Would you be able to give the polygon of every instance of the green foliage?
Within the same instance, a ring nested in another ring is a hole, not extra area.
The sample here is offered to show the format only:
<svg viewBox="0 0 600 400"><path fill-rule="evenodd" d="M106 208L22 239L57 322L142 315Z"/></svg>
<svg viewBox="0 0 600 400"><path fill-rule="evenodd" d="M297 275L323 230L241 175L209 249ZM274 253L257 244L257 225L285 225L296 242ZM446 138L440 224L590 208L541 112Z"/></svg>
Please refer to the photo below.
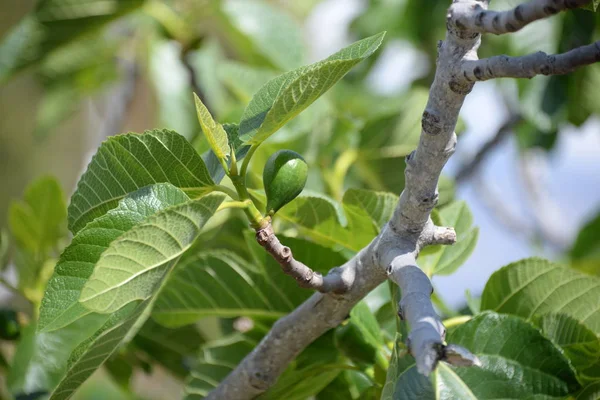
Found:
<svg viewBox="0 0 600 400"><path fill-rule="evenodd" d="M9 223L13 237L20 248L35 254L51 250L64 235L65 228L64 221L66 217L64 195L56 179L49 177L43 177L29 185L24 195L23 201L12 202L9 212Z"/></svg>
<svg viewBox="0 0 600 400"><path fill-rule="evenodd" d="M355 363L359 365L371 365L376 364L380 349L382 347L383 341L377 320L363 301L352 309L349 321L339 326L335 329L335 345L343 354Z"/></svg>
<svg viewBox="0 0 600 400"><path fill-rule="evenodd" d="M439 213L432 215L438 226L447 226L454 227L457 234L457 242L452 246L437 246L426 249L420 261L420 266L430 275L448 275L456 271L456 269L466 261L474 249L478 238L478 228L472 226L473 218L465 202L459 201L451 203L440 209Z"/></svg>
<svg viewBox="0 0 600 400"><path fill-rule="evenodd" d="M85 33L98 28L115 19L141 6L145 0L88 0L81 4L75 4L67 0L43 0L38 3L34 11L27 17L23 19L3 41L0 45L0 81L5 80L16 72L41 60L52 51L66 44Z"/></svg>
<svg viewBox="0 0 600 400"><path fill-rule="evenodd" d="M433 399L486 399L497 398L512 399L561 397L578 388L578 383L567 359L558 348L532 325L517 317L485 312L459 327L448 336L448 342L464 346L478 356L482 363L482 367L453 367L443 363L439 364L430 380L417 372L414 360L411 356L407 355L398 341L394 350L382 399L422 400Z"/></svg>
<svg viewBox="0 0 600 400"><path fill-rule="evenodd" d="M228 251L211 251L189 252L184 255L177 269L157 300L153 313L153 318L163 325L173 327L192 323L205 316L231 317L242 316L264 319L278 318L291 311L311 294L299 287L288 277L282 274L279 265L273 260L265 255L263 249L258 247L255 262L249 262ZM304 261L314 260L319 262L311 265L318 266L317 271L325 273L330 269L344 262L344 258L331 250L305 240L281 237L282 242L294 249L295 256ZM254 241L253 237L248 240Z"/></svg>
<svg viewBox="0 0 600 400"><path fill-rule="evenodd" d="M136 397L128 383L135 374L161 366L184 385L186 399L203 398L257 345L273 324L314 294L283 273L279 264L257 243L253 229L268 220L261 210L278 211L271 222L282 243L292 249L295 257L322 274L342 264L373 240L391 217L404 185L404 157L417 146L436 57L436 41L443 36L446 3L424 8L420 1L371 1L351 25L353 35L365 38L318 62L307 66L301 19L314 3L249 0L189 1L99 0L43 0L0 44L0 82L36 63L35 78L44 90L36 118L36 135L44 137L78 109L81 101L113 84L135 87L134 109L142 99L156 104L156 120L145 122L168 128L109 137L97 151L72 196L67 215L63 192L55 179L46 176L30 184L22 200L13 202L8 216L10 235L0 231L0 272L11 260L19 279L14 291L31 302L31 316L7 308L0 311L0 337L17 343L9 363L0 353L0 370L7 373L7 386L12 397L70 398L90 375L103 366L126 397ZM572 268L530 258L502 268L490 278L480 300L466 295L472 316L451 321L447 341L471 349L482 360L482 367L456 368L441 362L430 378L419 375L404 339L407 326L397 319L398 287L383 284L352 310L346 320L305 349L260 399L491 399L597 398L600 386L600 328L597 217L583 228L568 254ZM523 120L516 129L520 147L554 148L563 121L579 126L598 111L599 67L593 66L571 75L520 82L505 92L507 103L519 104ZM455 227L458 239L456 245L422 248L417 264L430 276L452 274L470 257L479 236L467 204L454 200L454 180L444 176L439 179L439 202L431 217L437 225ZM577 10L559 14L525 36L511 35L485 40L481 53L520 55L534 50L565 51L590 41L597 34L595 14ZM390 96L373 92L370 81L376 73L385 31L430 58L407 88ZM302 161L300 172L279 176L269 157L277 159L282 149ZM139 13L102 32L99 28L137 8ZM141 71L147 71L151 89L138 84ZM273 189L283 181L287 194ZM67 243L67 221L74 238ZM465 130L460 120L455 131Z"/></svg>
<svg viewBox="0 0 600 400"><path fill-rule="evenodd" d="M590 276L542 259L532 258L510 264L497 271L492 275L487 283L482 296L481 309L513 314L529 319L549 313L562 313L570 316L589 327L596 335L600 333L600 278Z"/></svg>
<svg viewBox="0 0 600 400"><path fill-rule="evenodd" d="M240 122L240 135L243 141L252 144L258 144L262 142L302 111L328 90L350 70L356 64L372 54L380 45L384 36L384 32L353 44L317 63L288 72L268 82L256 93L246 108Z"/></svg>
<svg viewBox="0 0 600 400"><path fill-rule="evenodd" d="M193 148L183 137L172 131L164 130L146 131L143 135L131 133L112 137L101 145L79 182L69 206L69 228L76 234L88 223L116 206L118 201L126 195L145 186L166 181L180 188L192 197L209 192L214 184L203 161Z"/></svg>

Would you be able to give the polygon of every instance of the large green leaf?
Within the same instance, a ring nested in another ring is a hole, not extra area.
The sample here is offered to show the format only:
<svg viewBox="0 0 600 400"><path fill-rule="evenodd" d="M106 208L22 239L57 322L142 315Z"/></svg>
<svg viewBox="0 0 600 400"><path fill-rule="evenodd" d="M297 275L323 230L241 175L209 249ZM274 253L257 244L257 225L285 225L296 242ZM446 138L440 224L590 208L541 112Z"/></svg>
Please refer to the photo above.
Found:
<svg viewBox="0 0 600 400"><path fill-rule="evenodd" d="M451 246L436 246L437 249L428 249L419 259L419 264L424 271L429 275L448 275L452 273L465 262L475 248L478 236L478 228L472 226L473 219L467 205L464 201L457 201L447 205L440 210L435 221L438 225L443 226L454 227L457 234L457 242Z"/></svg>
<svg viewBox="0 0 600 400"><path fill-rule="evenodd" d="M581 273L572 269L537 258L529 258L506 266L494 273L487 282L482 297L481 309L516 315L528 319L549 313L559 313L566 314L589 327L595 334L600 334L600 278Z"/></svg>
<svg viewBox="0 0 600 400"><path fill-rule="evenodd" d="M15 201L11 204L9 212L9 222L12 235L20 248L35 253L43 252L55 246L58 240L66 234L66 205L63 193L59 184L54 177L42 177L31 183L26 189L23 201Z"/></svg>
<svg viewBox="0 0 600 400"><path fill-rule="evenodd" d="M185 254L177 270L170 279L157 301L152 316L158 322L167 326L177 326L192 323L205 316L235 317L240 316L278 318L288 313L308 297L311 293L299 287L293 279L282 273L280 266L259 247L255 266L251 264L229 251L219 250L204 251ZM332 267L341 265L346 259L331 250L300 239L287 238L281 235L280 240L292 249L296 258L310 265L317 271L325 273Z"/></svg>
<svg viewBox="0 0 600 400"><path fill-rule="evenodd" d="M163 270L149 284L151 289L146 288L125 299L119 298L123 306L111 314L99 314L76 307L76 302L84 288L88 277L95 275L91 270L95 264L102 263L102 255L121 245L125 237L131 238L132 231L150 233L152 238L160 238L160 232L167 228L163 221L175 221L173 214L180 212L176 217L194 215L195 221L178 225L177 234L191 242L196 237L198 228L206 222L206 217L214 212L224 196L220 195L209 195L196 200L185 201L185 194L171 185L163 184L140 190L121 201L119 208L86 227L78 236L93 235L99 248L93 250L93 242L75 241L65 252L77 253L86 261L78 264L81 268L87 262L91 267L81 269L79 276L73 274L66 282L66 291L70 300L64 305L68 312L63 315L47 306L51 317L50 322L60 328L50 332L39 332L35 337L32 353L23 382L16 388L30 394L32 389L52 391L51 399L66 399L123 343L131 340L149 316L152 306L168 272ZM139 215L151 214L153 209L165 208L139 222ZM120 230L129 225L135 225L124 233ZM72 267L71 274L79 270L76 263ZM57 284L51 291L58 292L62 288ZM47 379L39 380L40 371ZM158 263L163 264L163 258L158 256ZM56 282L60 283L61 276L56 276ZM156 261L149 257L142 261ZM75 255L71 260L79 261ZM107 220L112 217L113 225ZM168 258L174 254L164 254ZM66 261L62 266L69 265Z"/></svg>
<svg viewBox="0 0 600 400"><path fill-rule="evenodd" d="M224 194L210 194L199 199L190 201L170 208L156 214L128 231L110 244L100 257L91 276L83 287L79 301L85 307L98 313L113 313L125 305L136 300L145 300L152 296L165 277L177 262L180 256L190 247L204 225L213 214L224 199Z"/></svg>
<svg viewBox="0 0 600 400"><path fill-rule="evenodd" d="M0 81L4 80L14 73L41 60L50 52L70 42L83 34L99 27L137 8L143 4L145 0L88 0L74 2L70 0L43 0L38 3L34 11L20 22L4 39L0 45Z"/></svg>
<svg viewBox="0 0 600 400"><path fill-rule="evenodd" d="M453 367L441 362L430 380L417 372L414 359L403 351L401 343L397 342L392 358L382 399L422 400L461 399L506 399L561 398L577 389L578 384L568 361L559 349L533 326L520 318L486 311L455 329L448 338L448 342L457 344L469 349L481 360L482 367Z"/></svg>
<svg viewBox="0 0 600 400"><path fill-rule="evenodd" d="M200 195L210 191L214 184L203 161L186 139L171 130L154 130L139 134L133 133L111 137L101 145L78 184L69 206L69 227L73 233L77 233L89 222L115 207L120 199L129 193L148 185L167 182L180 188L190 196Z"/></svg>
<svg viewBox="0 0 600 400"><path fill-rule="evenodd" d="M384 223L388 221L392 214L398 198L391 193L377 192L360 189L349 189L344 195L341 206L336 202L322 195L315 195L305 192L278 212L279 217L299 227L302 233L325 245L331 246L340 245L353 251L358 251L370 242L379 232Z"/></svg>
<svg viewBox="0 0 600 400"><path fill-rule="evenodd" d="M159 184L154 186L145 187L127 196L120 201L118 207L106 213L89 224L75 236L71 244L66 248L61 256L53 274L48 283L41 306L38 327L39 331L51 331L68 325L90 312L81 305L78 300L82 289L92 274L94 268L103 253L113 241L150 216L163 209L190 200L180 189L167 184Z"/></svg>
<svg viewBox="0 0 600 400"><path fill-rule="evenodd" d="M539 319L538 324L542 330L543 334L550 339L564 350L565 354L571 361L578 374L595 365L600 363L600 340L597 335L581 323L565 314L546 314Z"/></svg>
<svg viewBox="0 0 600 400"><path fill-rule="evenodd" d="M245 36L253 46L254 50L266 57L272 64L282 70L286 70L300 66L304 57L304 50L302 29L294 19L276 6L272 5L267 2L258 0L224 0L222 9L232 26Z"/></svg>
<svg viewBox="0 0 600 400"><path fill-rule="evenodd" d="M379 34L359 41L343 49L324 60L308 66L302 67L284 74L268 82L256 93L244 112L240 124L240 136L246 142L253 144L261 143L290 120L306 108L329 89L355 65L373 53L379 46L383 39L384 33Z"/></svg>

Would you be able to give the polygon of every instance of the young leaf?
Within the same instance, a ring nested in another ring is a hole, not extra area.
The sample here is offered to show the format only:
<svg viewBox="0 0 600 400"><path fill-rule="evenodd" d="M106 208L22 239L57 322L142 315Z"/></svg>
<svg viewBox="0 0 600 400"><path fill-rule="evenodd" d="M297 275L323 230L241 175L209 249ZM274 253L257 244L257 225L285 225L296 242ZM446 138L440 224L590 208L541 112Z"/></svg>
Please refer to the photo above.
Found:
<svg viewBox="0 0 600 400"><path fill-rule="evenodd" d="M214 184L203 161L186 139L175 132L167 130L154 130L139 134L130 133L111 137L101 145L79 182L68 209L70 230L75 234L88 223L116 206L119 200L128 194L148 185L159 183L169 183L180 188L190 196L200 195L211 191Z"/></svg>
<svg viewBox="0 0 600 400"><path fill-rule="evenodd" d="M373 53L380 46L385 33L379 34L359 41L343 49L324 60L308 66L302 67L284 74L268 82L256 93L244 112L240 124L240 138L250 144L259 144L306 108L335 84L339 80L355 65Z"/></svg>
<svg viewBox="0 0 600 400"><path fill-rule="evenodd" d="M457 328L449 335L448 342L468 348L481 360L482 367L453 367L440 361L431 380L418 373L413 358L402 351L401 344L396 343L381 399L406 400L487 399L494 398L513 399L563 397L579 387L568 361L558 348L532 325L517 317L486 312L475 317Z"/></svg>
<svg viewBox="0 0 600 400"><path fill-rule="evenodd" d="M572 269L537 258L529 258L506 266L495 272L488 281L482 295L481 309L516 315L529 319L552 312L566 314L589 327L595 334L600 334L600 278L581 273Z"/></svg>
<svg viewBox="0 0 600 400"><path fill-rule="evenodd" d="M136 300L144 300L150 298L165 277L175 265L182 254L190 247L204 225L224 199L224 195L215 193L178 205L157 213L125 233L110 244L100 257L91 276L82 289L79 301L87 309L100 313L111 313Z"/></svg>
<svg viewBox="0 0 600 400"><path fill-rule="evenodd" d="M92 274L94 267L110 243L150 216L166 208L189 201L189 197L179 189L169 184L159 184L152 186L144 187L120 200L118 206L90 223L74 237L72 242L63 252L48 283L44 297L41 304L38 326L39 331L52 331L66 326L90 312L78 302L82 288Z"/></svg>
<svg viewBox="0 0 600 400"><path fill-rule="evenodd" d="M197 115L203 132L209 143L210 147L221 162L225 167L225 163L230 153L230 148L227 134L222 125L214 121L209 111L196 94L194 93L195 102Z"/></svg>

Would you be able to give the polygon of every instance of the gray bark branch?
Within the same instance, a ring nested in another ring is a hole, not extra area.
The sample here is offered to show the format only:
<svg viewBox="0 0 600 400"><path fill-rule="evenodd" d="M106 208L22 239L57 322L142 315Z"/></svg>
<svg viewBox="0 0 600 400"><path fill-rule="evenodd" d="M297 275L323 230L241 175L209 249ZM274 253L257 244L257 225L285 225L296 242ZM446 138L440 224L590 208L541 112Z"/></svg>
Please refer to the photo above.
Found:
<svg viewBox="0 0 600 400"><path fill-rule="evenodd" d="M484 9L480 4L475 3L471 6L476 12L468 11L456 16L455 22L457 26L463 29L481 33L505 34L517 31L529 24L537 20L547 18L561 11L581 7L589 3L592 0L533 0L506 11L493 11Z"/></svg>
<svg viewBox="0 0 600 400"><path fill-rule="evenodd" d="M495 56L479 60L473 60L465 61L463 65L463 74L468 80L475 81L483 81L496 78L508 77L517 78L531 78L537 75L560 75L569 73L580 67L600 61L600 41L588 45L579 47L561 54L549 55L541 51L521 57L510 57L505 55Z"/></svg>

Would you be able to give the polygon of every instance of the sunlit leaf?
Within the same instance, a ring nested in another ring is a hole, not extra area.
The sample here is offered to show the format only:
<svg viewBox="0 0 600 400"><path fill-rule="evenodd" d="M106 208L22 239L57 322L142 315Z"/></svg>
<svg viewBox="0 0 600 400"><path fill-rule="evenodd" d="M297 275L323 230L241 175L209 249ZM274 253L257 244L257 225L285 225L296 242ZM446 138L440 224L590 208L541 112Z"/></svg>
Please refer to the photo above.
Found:
<svg viewBox="0 0 600 400"><path fill-rule="evenodd" d="M357 42L343 49L324 60L286 73L268 82L256 93L244 112L240 124L241 139L249 143L260 143L271 135L312 103L330 88L349 71L352 67L376 51L383 39L384 32Z"/></svg>
<svg viewBox="0 0 600 400"><path fill-rule="evenodd" d="M209 192L214 184L203 161L186 139L173 131L163 130L154 130L139 134L130 133L111 137L101 145L79 182L69 206L69 228L75 234L89 222L116 206L119 200L127 194L145 186L157 183L169 183L180 188L190 196L198 195Z"/></svg>
<svg viewBox="0 0 600 400"><path fill-rule="evenodd" d="M529 258L507 265L494 273L487 282L482 297L481 309L516 315L529 319L549 313L560 313L568 315L587 326L596 334L600 334L600 278L581 273L572 269L537 258Z"/></svg>
<svg viewBox="0 0 600 400"><path fill-rule="evenodd" d="M211 149L212 149L218 159L225 161L229 157L230 149L228 138L223 126L215 121L209 111L196 94L194 94L197 115L204 134L207 139Z"/></svg>

